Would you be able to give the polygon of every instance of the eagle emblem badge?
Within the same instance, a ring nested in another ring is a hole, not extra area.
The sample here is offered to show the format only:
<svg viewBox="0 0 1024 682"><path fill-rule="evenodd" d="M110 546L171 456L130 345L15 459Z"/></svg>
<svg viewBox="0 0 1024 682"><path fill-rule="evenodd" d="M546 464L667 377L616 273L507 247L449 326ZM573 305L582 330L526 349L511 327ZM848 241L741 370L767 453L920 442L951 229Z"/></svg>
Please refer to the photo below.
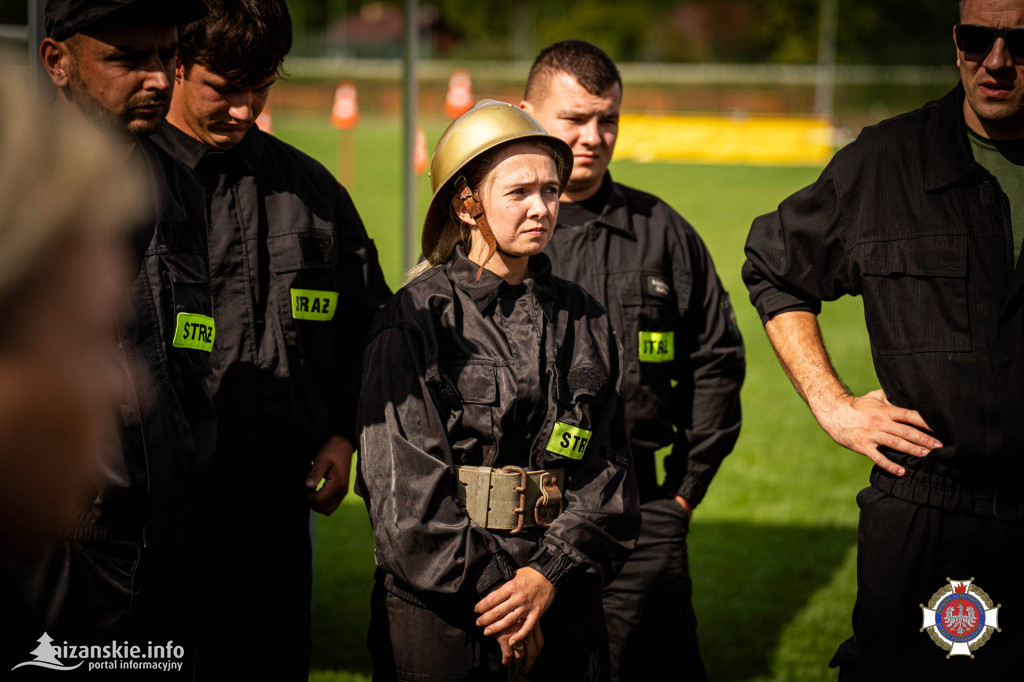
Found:
<svg viewBox="0 0 1024 682"><path fill-rule="evenodd" d="M933 594L927 605L920 604L923 617L922 632L927 631L934 643L947 652L946 658L956 655L966 655L974 658L974 652L988 641L994 632L1001 632L998 621L999 604L994 604L989 595L976 585L973 577L968 580L955 580L947 578L948 583Z"/></svg>

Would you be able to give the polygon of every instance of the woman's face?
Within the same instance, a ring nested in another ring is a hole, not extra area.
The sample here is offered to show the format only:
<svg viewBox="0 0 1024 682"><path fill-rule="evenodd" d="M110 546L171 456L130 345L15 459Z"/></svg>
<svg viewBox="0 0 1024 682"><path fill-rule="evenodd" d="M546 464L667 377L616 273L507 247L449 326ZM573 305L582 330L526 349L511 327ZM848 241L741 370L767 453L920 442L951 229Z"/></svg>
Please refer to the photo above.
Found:
<svg viewBox="0 0 1024 682"><path fill-rule="evenodd" d="M554 160L536 147L528 144L511 145L501 152L495 165L480 184L478 195L490 227L501 250L514 257L535 255L543 251L551 237L556 221L559 203L559 178ZM484 240L478 231L473 231L474 247ZM468 216L461 216L469 222Z"/></svg>

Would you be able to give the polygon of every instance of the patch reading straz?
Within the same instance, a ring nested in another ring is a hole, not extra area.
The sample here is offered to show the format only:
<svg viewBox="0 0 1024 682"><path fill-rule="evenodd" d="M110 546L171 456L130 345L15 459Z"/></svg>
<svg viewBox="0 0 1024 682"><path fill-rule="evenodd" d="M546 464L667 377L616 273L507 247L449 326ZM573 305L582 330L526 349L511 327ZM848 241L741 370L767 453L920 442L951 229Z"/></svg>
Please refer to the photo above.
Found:
<svg viewBox="0 0 1024 682"><path fill-rule="evenodd" d="M177 348L194 349L209 352L213 349L215 334L215 327L214 318L206 315L182 312L177 314L175 334L172 341L172 345Z"/></svg>
<svg viewBox="0 0 1024 682"><path fill-rule="evenodd" d="M554 427L546 449L554 454L573 459L581 459L584 455L588 444L592 437L591 431L560 422L557 422Z"/></svg>
<svg viewBox="0 0 1024 682"><path fill-rule="evenodd" d="M674 360L674 332L670 331L657 332L653 331L639 331L639 362L654 363L670 362Z"/></svg>
<svg viewBox="0 0 1024 682"><path fill-rule="evenodd" d="M302 289L291 289L292 318L299 320L324 321L331 321L335 314L338 297L338 292L329 291Z"/></svg>

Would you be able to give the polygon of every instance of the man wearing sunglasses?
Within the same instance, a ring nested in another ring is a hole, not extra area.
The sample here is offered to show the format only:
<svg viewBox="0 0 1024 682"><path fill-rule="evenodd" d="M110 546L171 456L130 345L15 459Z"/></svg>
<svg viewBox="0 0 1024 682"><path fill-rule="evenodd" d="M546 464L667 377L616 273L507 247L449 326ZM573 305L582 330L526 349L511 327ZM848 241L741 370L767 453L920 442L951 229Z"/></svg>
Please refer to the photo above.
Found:
<svg viewBox="0 0 1024 682"><path fill-rule="evenodd" d="M1024 468L1024 268L1018 266L1024 227L1024 0L968 0L960 3L960 21L953 30L961 81L952 92L920 109L864 130L858 140L838 152L816 183L787 198L774 213L755 219L747 243L743 276L782 365L823 429L838 443L873 460L869 486L859 493L858 586L852 637L840 646L830 665L840 667L840 680L930 679L1007 679L1024 645L1024 615L1011 620L1024 604L1024 589L1016 556L1024 542L1024 496L1018 483ZM816 318L822 303L847 294L862 296L874 363L881 389L856 397L840 382L825 350ZM943 587L955 598L969 580L1006 608L1006 615L971 608L948 615L933 597ZM938 622L963 630L970 647L937 638Z"/></svg>

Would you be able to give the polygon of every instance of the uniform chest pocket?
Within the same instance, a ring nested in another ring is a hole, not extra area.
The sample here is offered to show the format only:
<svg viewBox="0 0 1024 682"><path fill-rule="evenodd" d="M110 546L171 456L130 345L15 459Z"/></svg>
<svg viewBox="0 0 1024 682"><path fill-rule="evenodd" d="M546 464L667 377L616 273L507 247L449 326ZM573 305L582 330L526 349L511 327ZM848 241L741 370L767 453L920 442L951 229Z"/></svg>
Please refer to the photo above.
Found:
<svg viewBox="0 0 1024 682"><path fill-rule="evenodd" d="M176 367L183 371L205 375L209 373L209 355L214 347L216 331L215 320L213 316L207 265L205 258L194 254L162 254L158 256L166 294L170 298L162 304L172 312L167 324L169 356Z"/></svg>
<svg viewBox="0 0 1024 682"><path fill-rule="evenodd" d="M633 273L623 282L617 294L622 308L625 328L619 331L627 359L644 365L674 362L676 341L674 334L678 319L679 300L689 296L689 286L684 287L686 291L677 291L667 278L657 273L640 272Z"/></svg>
<svg viewBox="0 0 1024 682"><path fill-rule="evenodd" d="M317 231L274 236L267 239L271 269L273 273L268 308L275 310L287 343L304 351L311 351L313 347L330 346L333 338L331 322L337 317L340 303L334 271L337 260L334 237L330 231Z"/></svg>
<svg viewBox="0 0 1024 682"><path fill-rule="evenodd" d="M494 412L498 406L497 369L494 364L482 363L453 364L445 368L446 379L451 382L455 395L448 397L449 407L448 433L456 460L461 464L491 466L495 460L496 448L494 433Z"/></svg>
<svg viewBox="0 0 1024 682"><path fill-rule="evenodd" d="M873 348L878 354L885 355L925 352L968 352L972 348L967 295L966 268L968 243L965 235L905 239L856 245L854 252L855 260L861 264L862 284L866 321Z"/></svg>

